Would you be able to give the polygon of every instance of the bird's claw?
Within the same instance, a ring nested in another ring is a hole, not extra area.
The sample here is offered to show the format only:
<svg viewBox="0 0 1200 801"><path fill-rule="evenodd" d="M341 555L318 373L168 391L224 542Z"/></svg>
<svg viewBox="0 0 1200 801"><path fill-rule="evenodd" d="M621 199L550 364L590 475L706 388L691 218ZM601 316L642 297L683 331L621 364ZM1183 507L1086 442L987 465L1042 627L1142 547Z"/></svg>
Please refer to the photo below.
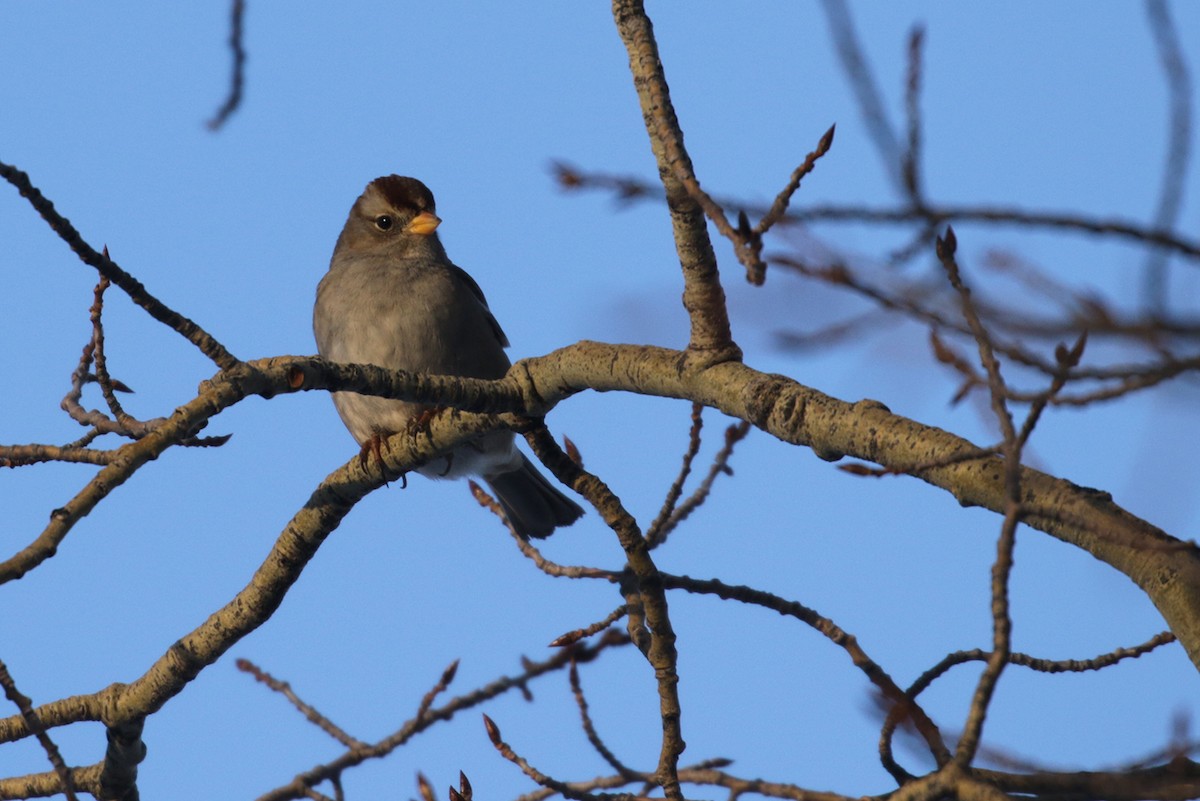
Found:
<svg viewBox="0 0 1200 801"><path fill-rule="evenodd" d="M384 481L385 486L390 485L390 478L383 459L383 451L387 450L389 454L391 451L388 439L390 435L383 432L376 432L363 444L359 457L360 468L367 471L370 455L374 455L379 466L380 474ZM407 487L406 473L401 473L399 477L402 490Z"/></svg>

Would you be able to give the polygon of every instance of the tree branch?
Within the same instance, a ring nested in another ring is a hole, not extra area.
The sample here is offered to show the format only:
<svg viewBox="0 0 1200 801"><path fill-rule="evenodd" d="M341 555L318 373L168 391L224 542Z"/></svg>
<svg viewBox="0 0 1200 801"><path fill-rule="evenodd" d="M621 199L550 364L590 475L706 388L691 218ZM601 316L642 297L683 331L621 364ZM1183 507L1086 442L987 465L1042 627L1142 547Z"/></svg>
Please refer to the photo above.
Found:
<svg viewBox="0 0 1200 801"><path fill-rule="evenodd" d="M698 355L703 363L741 358L741 352L733 340L715 255L707 231L704 213L681 178L685 178L699 188L671 100L651 23L640 0L613 0L613 14L621 37L629 54L631 72L670 211L675 239L685 284L683 302L691 324L688 359Z"/></svg>

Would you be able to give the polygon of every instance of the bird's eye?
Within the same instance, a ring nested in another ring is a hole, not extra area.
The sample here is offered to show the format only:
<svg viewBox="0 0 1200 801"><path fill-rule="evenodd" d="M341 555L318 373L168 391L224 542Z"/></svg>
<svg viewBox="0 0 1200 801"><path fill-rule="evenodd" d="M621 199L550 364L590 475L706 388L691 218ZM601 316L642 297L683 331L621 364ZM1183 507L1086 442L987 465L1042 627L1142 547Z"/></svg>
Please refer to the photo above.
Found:
<svg viewBox="0 0 1200 801"><path fill-rule="evenodd" d="M393 226L394 220L390 215L380 215L375 218L374 223L379 230L383 231L387 231Z"/></svg>

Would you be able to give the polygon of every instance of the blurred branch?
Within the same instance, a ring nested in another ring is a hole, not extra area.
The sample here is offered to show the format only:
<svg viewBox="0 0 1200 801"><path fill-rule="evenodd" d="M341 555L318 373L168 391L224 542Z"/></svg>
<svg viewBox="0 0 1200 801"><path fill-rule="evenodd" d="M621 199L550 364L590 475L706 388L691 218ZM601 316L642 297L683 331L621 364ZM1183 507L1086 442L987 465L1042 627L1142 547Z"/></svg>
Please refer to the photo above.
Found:
<svg viewBox="0 0 1200 801"><path fill-rule="evenodd" d="M922 57L925 31L923 26L917 25L910 31L907 50L908 60L907 76L905 86L905 107L907 127L907 141L902 160L901 173L905 190L913 206L919 208L923 206L921 183L922 129L920 109L920 93L922 81Z"/></svg>
<svg viewBox="0 0 1200 801"><path fill-rule="evenodd" d="M1151 769L1128 771L1076 771L1015 774L979 769L972 772L981 780L1005 793L1053 799L1070 799L1074 801L1143 801L1147 799L1188 799L1200 796L1200 764L1186 759L1179 759Z"/></svg>
<svg viewBox="0 0 1200 801"><path fill-rule="evenodd" d="M1163 69L1169 96L1169 121L1166 127L1168 136L1161 190L1152 225L1156 231L1170 232L1176 224L1182 206L1191 142L1192 93L1190 75L1166 0L1146 0L1145 10ZM1168 296L1167 275L1169 251L1163 247L1150 251L1145 269L1145 303L1158 316L1166 316Z"/></svg>
<svg viewBox="0 0 1200 801"><path fill-rule="evenodd" d="M905 205L881 207L862 204L816 204L792 208L778 221L782 226L818 222L873 223L892 225L922 224L940 227L950 223L970 223L1018 226L1089 234L1160 247L1186 259L1200 261L1200 242L1124 219L1095 217L1078 213L1046 210L1031 210L1012 206L939 203L928 200L920 209ZM571 190L591 189L615 192L624 200L662 200L662 192L649 183L633 177L587 172L563 162L553 164L555 178L563 188ZM742 203L751 214L766 214L767 208ZM721 205L740 205L736 199L717 200Z"/></svg>
<svg viewBox="0 0 1200 801"><path fill-rule="evenodd" d="M207 127L214 132L220 130L235 111L239 108L243 96L246 54L243 45L243 26L245 7L245 0L232 0L230 16L230 32L228 41L232 55L232 66L229 91L225 100L214 116L207 122Z"/></svg>
<svg viewBox="0 0 1200 801"><path fill-rule="evenodd" d="M945 300L917 281L886 287L870 283L841 262L819 267L791 257L777 257L775 261L803 276L855 293L884 309L931 324L935 330L970 335L969 327L944 313ZM1008 309L976 304L991 325L1019 334L1060 337L1077 336L1083 329L1096 338L1105 335L1135 340L1176 334L1189 339L1200 337L1200 327L1184 321L1180 323L1122 320L1092 304L1095 316L1075 317L1056 325L1041 326ZM1200 356L1178 357L1168 355L1146 364L1117 364L1109 366L1074 366L1067 376L1070 381L1088 380L1108 382L1108 386L1073 394L1055 394L1052 405L1081 405L1116 398L1137 390L1149 388L1188 372L1200 370ZM992 348L1017 363L1051 376L1058 374L1057 364L1012 341L1001 341L993 338ZM1031 403L1039 394L1006 389L1008 399ZM789 342L789 333L784 332L777 335L783 345ZM952 363L939 352L939 361Z"/></svg>
<svg viewBox="0 0 1200 801"><path fill-rule="evenodd" d="M903 159L898 137L887 116L879 88L860 45L847 5L844 0L822 0L821 5L830 28L830 33L841 61L843 71L856 97L865 127L876 149L885 172L898 192L905 192L905 181L901 171Z"/></svg>

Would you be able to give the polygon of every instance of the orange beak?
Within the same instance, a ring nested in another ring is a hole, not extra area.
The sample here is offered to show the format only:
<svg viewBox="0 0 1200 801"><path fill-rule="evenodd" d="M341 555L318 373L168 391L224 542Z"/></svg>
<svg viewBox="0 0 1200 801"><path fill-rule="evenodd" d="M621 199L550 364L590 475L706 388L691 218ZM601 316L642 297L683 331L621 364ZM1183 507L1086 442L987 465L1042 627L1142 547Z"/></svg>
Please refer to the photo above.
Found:
<svg viewBox="0 0 1200 801"><path fill-rule="evenodd" d="M428 235L433 233L440 224L441 220L435 215L427 211L422 211L406 226L405 231L410 233L414 233L420 235Z"/></svg>

